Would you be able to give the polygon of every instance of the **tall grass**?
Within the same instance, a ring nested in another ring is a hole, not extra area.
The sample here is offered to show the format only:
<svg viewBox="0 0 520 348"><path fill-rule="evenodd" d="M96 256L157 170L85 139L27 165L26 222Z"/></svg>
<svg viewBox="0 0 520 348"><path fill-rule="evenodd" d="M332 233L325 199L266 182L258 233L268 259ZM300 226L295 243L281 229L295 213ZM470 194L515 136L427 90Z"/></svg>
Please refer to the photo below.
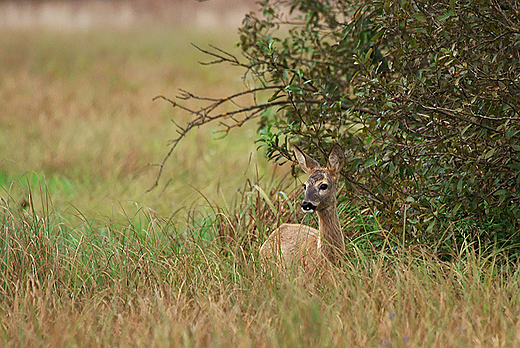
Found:
<svg viewBox="0 0 520 348"><path fill-rule="evenodd" d="M246 185L229 208L214 206L208 211L191 210L187 218L181 214L163 218L148 209L140 209L122 225L116 226L108 219L100 230L86 219L80 224L72 225L54 209L42 186L43 211L34 211L35 201L19 208L10 198L1 201L0 265L1 277L0 341L2 346L189 346L243 347L346 346L370 347L375 346L510 347L518 345L518 318L520 314L519 272L516 264L506 260L502 254L479 250L477 245L467 245L448 262L443 262L422 249L412 249L394 244L389 248L373 248L359 242L376 230L375 225L350 226L360 233L349 241L347 257L340 267L333 269L332 277L314 279L286 276L271 271L258 263L258 245L280 218L282 210L295 215L285 197L295 206L298 199L287 186L287 180L276 184ZM362 221L357 211L343 208L347 215L343 219Z"/></svg>

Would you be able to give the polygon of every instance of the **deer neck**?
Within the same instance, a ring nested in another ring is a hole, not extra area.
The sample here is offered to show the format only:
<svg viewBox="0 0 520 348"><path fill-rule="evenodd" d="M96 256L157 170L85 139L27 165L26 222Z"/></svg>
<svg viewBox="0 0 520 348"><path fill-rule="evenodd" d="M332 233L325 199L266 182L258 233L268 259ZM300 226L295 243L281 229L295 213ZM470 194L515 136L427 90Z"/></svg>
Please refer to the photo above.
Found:
<svg viewBox="0 0 520 348"><path fill-rule="evenodd" d="M336 204L323 210L317 211L319 222L320 241L318 247L325 256L331 261L336 261L337 255L345 252L345 246L337 211Z"/></svg>

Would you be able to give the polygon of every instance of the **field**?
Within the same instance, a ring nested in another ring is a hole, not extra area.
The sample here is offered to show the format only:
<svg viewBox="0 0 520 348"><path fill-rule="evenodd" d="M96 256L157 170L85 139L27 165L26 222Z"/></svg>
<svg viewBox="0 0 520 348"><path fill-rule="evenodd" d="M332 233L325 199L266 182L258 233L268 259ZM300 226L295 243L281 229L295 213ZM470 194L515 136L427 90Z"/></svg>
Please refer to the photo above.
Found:
<svg viewBox="0 0 520 348"><path fill-rule="evenodd" d="M423 249L400 246L398 241L386 240L382 245L372 246L372 234L385 235L369 212L345 204L341 207L344 230L351 236L346 261L328 277L311 280L296 274L284 277L258 264L258 245L279 221L304 221L298 209L300 182L287 176L288 168L271 167L255 150L255 125L235 131L219 141L218 125L199 129L183 141L167 164L159 187L148 193L158 171L147 163L161 161L176 130L170 120L182 123L188 117L163 101L151 101L158 94L175 97L178 87L209 96L222 96L242 88L241 72L232 68L200 66L197 62L206 58L189 44L204 46L209 43L231 50L236 39L234 29L204 31L162 25L123 30L115 29L65 31L5 28L0 36L0 186L1 227L0 236L0 345L4 347L171 347L317 347L512 347L520 345L520 276L516 262L510 261L499 251L480 250L479 245L465 245L446 263Z"/></svg>

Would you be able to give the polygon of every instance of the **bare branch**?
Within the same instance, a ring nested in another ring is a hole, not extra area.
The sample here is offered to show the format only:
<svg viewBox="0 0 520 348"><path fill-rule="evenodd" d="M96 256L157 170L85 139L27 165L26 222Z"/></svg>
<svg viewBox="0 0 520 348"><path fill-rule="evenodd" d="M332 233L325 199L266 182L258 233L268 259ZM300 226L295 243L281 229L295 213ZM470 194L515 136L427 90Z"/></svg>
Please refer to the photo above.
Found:
<svg viewBox="0 0 520 348"><path fill-rule="evenodd" d="M214 46L210 45L210 47L220 53L218 53L203 49L196 45L192 43L192 45L198 50L212 57L216 58L215 60L208 62L199 62L200 64L205 65L212 65L224 62L228 62L235 66L241 66L249 69L252 65L245 64L240 62L237 57L225 51Z"/></svg>

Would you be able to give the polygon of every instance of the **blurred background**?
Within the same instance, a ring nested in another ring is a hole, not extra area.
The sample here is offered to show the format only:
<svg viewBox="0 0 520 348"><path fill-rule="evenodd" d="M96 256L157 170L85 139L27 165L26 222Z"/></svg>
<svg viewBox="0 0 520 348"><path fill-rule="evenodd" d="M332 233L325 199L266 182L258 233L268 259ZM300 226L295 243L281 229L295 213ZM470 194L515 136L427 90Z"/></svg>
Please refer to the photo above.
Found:
<svg viewBox="0 0 520 348"><path fill-rule="evenodd" d="M167 163L159 186L150 193L145 192L154 184L157 168L148 164L161 162L168 151L168 141L176 136L173 120L181 125L189 120L189 115L161 100L151 101L159 93L174 99L181 88L202 96L221 97L244 89L243 70L226 65L206 66L198 62L212 60L193 47L192 43L203 48L214 45L239 56L237 30L245 14L256 9L255 1L196 0L144 0L140 1L1 1L0 7L0 179L3 197L23 206L31 199L44 206L49 199L56 210L86 217L107 216L111 219L125 218L144 206L166 216L177 210L210 201L218 204L227 203L248 179L254 180L266 173L281 170L267 164L256 151L255 140L256 128L252 123L231 133L223 139L217 124L197 129L182 141Z"/></svg>
<svg viewBox="0 0 520 348"><path fill-rule="evenodd" d="M40 26L63 29L87 29L102 26L125 28L137 25L148 24L155 24L162 22L180 26L186 26L207 29L213 29L226 27L237 28L240 24L245 13L255 9L256 0L133 0L129 1L107 0L79 0L75 1L67 0L55 1L33 0L35 1L26 0L22 1L0 1L0 25L9 27L26 28Z"/></svg>

